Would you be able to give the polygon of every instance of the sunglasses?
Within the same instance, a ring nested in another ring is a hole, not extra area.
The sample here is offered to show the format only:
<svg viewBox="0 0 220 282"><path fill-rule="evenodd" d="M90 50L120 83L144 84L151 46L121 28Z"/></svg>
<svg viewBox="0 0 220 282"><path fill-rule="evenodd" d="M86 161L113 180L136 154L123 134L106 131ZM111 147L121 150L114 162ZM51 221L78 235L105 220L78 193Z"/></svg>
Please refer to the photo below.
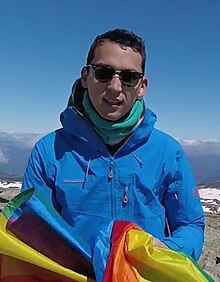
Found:
<svg viewBox="0 0 220 282"><path fill-rule="evenodd" d="M133 71L121 70L123 71L116 70L111 67L107 66L95 65L87 65L87 67L92 67L95 73L95 77L98 81L103 83L110 82L115 74L118 74L121 82L124 85L128 87L135 87L139 81L143 76L143 74L138 72Z"/></svg>

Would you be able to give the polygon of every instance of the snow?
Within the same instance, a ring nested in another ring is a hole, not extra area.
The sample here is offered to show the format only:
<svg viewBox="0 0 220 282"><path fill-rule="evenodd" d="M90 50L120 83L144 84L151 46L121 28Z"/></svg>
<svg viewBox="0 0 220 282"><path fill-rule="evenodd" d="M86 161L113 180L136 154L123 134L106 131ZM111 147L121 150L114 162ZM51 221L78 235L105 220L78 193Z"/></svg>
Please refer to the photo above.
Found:
<svg viewBox="0 0 220 282"><path fill-rule="evenodd" d="M13 182L1 181L0 182L0 188L4 188L2 189L7 188L21 188L22 183L18 181Z"/></svg>
<svg viewBox="0 0 220 282"><path fill-rule="evenodd" d="M199 189L200 198L208 200L212 199L219 200L220 202L220 190L215 188L206 188L204 189Z"/></svg>
<svg viewBox="0 0 220 282"><path fill-rule="evenodd" d="M212 213L211 209L208 207L203 206L203 211L208 213Z"/></svg>
<svg viewBox="0 0 220 282"><path fill-rule="evenodd" d="M201 202L205 204L206 202L206 204L210 204L216 206L214 205L219 206L219 202L218 204L215 200L217 199L213 200L211 200L201 199Z"/></svg>

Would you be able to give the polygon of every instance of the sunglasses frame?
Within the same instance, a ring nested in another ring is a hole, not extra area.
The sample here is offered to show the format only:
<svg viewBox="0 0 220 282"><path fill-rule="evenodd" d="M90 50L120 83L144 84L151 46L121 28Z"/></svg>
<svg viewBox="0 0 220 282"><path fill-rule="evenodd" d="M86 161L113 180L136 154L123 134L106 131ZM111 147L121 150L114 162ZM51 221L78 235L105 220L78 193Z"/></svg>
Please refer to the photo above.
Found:
<svg viewBox="0 0 220 282"><path fill-rule="evenodd" d="M129 87L135 87L137 85L141 78L143 78L144 75L145 74L134 71L120 70L116 70L113 68L109 66L98 65L94 64L91 64L86 66L87 68L92 67L93 71L94 69L95 77L99 82L104 83L110 82L115 75L116 74L118 74L120 80L123 85ZM97 75L97 71L96 73L97 68L104 68L109 69L113 71L115 71L114 72L111 78L106 80L100 80L99 76L98 78ZM134 85L130 85L130 84L123 81L122 77L123 73L133 73L139 76L139 78L137 78L137 80Z"/></svg>

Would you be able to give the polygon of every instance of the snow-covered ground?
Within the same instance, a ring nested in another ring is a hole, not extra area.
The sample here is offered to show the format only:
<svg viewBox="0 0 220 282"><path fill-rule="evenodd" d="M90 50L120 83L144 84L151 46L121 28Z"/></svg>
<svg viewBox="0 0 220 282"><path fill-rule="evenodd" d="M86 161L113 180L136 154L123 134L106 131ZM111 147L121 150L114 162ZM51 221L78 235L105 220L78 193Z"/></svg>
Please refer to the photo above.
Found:
<svg viewBox="0 0 220 282"><path fill-rule="evenodd" d="M212 201L216 199L220 200L220 191L219 189L211 188L201 188L203 189L199 189L200 198L205 199L208 201L208 198L211 202Z"/></svg>
<svg viewBox="0 0 220 282"><path fill-rule="evenodd" d="M22 183L18 181L11 182L7 181L0 181L0 188L21 188Z"/></svg>
<svg viewBox="0 0 220 282"><path fill-rule="evenodd" d="M220 189L212 188L203 188L199 189L199 192L204 211L209 213L220 214Z"/></svg>
<svg viewBox="0 0 220 282"><path fill-rule="evenodd" d="M215 186L215 184L211 184L210 187L207 185L203 185L199 187L199 192L201 200L203 206L203 210L208 213L217 214L219 214L220 216L220 189L219 184ZM21 182L17 181L12 182L0 180L0 189L9 188L21 188Z"/></svg>

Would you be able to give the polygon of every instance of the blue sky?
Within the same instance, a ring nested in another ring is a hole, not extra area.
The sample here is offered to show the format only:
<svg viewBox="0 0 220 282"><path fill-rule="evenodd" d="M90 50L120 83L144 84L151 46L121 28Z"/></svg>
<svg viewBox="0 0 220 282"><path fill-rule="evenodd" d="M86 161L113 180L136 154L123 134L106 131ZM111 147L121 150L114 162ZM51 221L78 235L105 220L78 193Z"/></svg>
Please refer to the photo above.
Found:
<svg viewBox="0 0 220 282"><path fill-rule="evenodd" d="M91 43L97 35L110 29L119 28L125 28L133 31L144 39L147 49L147 63L146 74L149 80L149 86L145 99L146 103L158 116L157 127L167 132L177 138L190 139L220 139L220 16L220 1L210 0L142 0L136 1L126 0L92 0L0 0L0 102L1 116L0 131L7 131L43 133L59 128L59 115L65 108L70 93L72 82L79 76L81 67L85 64L88 49Z"/></svg>

